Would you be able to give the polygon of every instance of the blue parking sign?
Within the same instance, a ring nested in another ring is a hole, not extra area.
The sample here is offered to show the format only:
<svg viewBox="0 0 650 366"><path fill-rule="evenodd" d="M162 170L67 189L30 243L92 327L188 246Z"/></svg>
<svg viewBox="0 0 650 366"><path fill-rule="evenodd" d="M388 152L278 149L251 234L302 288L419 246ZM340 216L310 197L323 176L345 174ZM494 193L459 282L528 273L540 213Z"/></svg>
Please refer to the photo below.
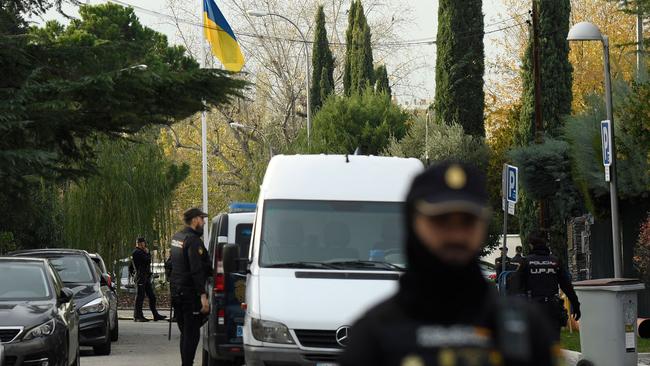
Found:
<svg viewBox="0 0 650 366"><path fill-rule="evenodd" d="M607 167L611 166L612 158L612 153L611 124L609 120L601 121L601 138L602 144L603 166Z"/></svg>
<svg viewBox="0 0 650 366"><path fill-rule="evenodd" d="M507 165L506 170L506 197L508 202L516 203L518 199L518 168L511 165Z"/></svg>

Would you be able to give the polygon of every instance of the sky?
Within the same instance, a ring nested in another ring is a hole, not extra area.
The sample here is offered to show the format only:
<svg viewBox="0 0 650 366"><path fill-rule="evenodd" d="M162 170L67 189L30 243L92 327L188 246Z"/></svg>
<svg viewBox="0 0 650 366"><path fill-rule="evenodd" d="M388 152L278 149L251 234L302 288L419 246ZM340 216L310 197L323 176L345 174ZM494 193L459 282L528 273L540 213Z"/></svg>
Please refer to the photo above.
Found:
<svg viewBox="0 0 650 366"><path fill-rule="evenodd" d="M405 85L417 85L418 87L397 86L393 88L399 102L406 105L421 101L428 103L433 100L435 89L435 61L436 49L435 45L419 45L410 47L409 53L418 57L420 63L417 70L408 75ZM410 8L412 21L407 24L403 30L403 39L412 39L435 38L437 30L437 14L438 0L386 0L387 3L404 2L406 7ZM512 24L504 14L506 10L501 0L483 0L484 22L486 26L486 32L503 26ZM144 25L166 34L172 43L180 42L175 27L158 16L136 9L136 13ZM120 0L119 2L168 14L167 0ZM487 34L485 40L486 63L500 52L496 42L501 33L497 33ZM65 22L64 18L54 11L50 11L41 19L34 19L38 24L44 20L55 19ZM390 74L391 66L397 64L405 55L397 54L385 60ZM229 6L220 6L227 20L231 16ZM68 5L64 11L73 16L77 14L75 7ZM107 2L105 0L86 0L85 2L93 5ZM198 10L201 5L202 0L196 0ZM229 0L215 0L218 5Z"/></svg>

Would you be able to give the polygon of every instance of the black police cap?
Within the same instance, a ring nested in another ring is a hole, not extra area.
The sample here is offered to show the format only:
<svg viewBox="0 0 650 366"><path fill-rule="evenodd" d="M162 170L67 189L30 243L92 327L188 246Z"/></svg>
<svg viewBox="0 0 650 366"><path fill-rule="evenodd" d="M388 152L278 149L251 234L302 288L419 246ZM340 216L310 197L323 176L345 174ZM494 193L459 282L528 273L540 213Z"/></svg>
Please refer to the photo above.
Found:
<svg viewBox="0 0 650 366"><path fill-rule="evenodd" d="M415 211L428 216L437 216L452 213L468 213L487 220L490 214L486 179L484 174L474 166L466 163L448 161L433 166L415 178L408 198L413 203Z"/></svg>
<svg viewBox="0 0 650 366"><path fill-rule="evenodd" d="M198 217L205 217L209 216L206 213L201 210L197 208L191 208L184 212L183 217L183 218L185 222L190 222L193 218Z"/></svg>
<svg viewBox="0 0 650 366"><path fill-rule="evenodd" d="M141 243L146 242L146 239L143 237L138 237L136 241L136 243Z"/></svg>

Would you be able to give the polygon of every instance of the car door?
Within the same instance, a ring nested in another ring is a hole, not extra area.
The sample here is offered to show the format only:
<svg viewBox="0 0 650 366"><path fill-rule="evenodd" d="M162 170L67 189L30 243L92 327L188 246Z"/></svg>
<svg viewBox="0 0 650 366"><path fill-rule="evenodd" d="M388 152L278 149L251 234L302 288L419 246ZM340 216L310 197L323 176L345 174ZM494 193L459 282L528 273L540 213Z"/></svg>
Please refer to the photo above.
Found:
<svg viewBox="0 0 650 366"><path fill-rule="evenodd" d="M75 359L79 345L78 315L75 307L74 300L71 300L65 303L57 302L58 311L66 325L68 329L68 362L71 364ZM59 276L57 271L48 263L48 267L54 288L55 293L59 296L63 289L64 285Z"/></svg>

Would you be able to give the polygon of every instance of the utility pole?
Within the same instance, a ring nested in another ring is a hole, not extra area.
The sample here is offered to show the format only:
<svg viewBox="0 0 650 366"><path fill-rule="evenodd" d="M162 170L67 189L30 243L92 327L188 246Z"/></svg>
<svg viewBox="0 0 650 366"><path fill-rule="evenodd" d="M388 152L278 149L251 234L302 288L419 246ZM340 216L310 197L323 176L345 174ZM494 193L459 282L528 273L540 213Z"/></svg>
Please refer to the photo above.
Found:
<svg viewBox="0 0 650 366"><path fill-rule="evenodd" d="M535 119L534 123L535 139L536 144L543 144L543 134L544 130L542 114L542 100L540 62L539 39L539 17L538 0L532 0L532 16L533 38L533 65L534 87L534 115ZM545 229L546 227L546 202L542 198L539 202L539 222L540 228Z"/></svg>

